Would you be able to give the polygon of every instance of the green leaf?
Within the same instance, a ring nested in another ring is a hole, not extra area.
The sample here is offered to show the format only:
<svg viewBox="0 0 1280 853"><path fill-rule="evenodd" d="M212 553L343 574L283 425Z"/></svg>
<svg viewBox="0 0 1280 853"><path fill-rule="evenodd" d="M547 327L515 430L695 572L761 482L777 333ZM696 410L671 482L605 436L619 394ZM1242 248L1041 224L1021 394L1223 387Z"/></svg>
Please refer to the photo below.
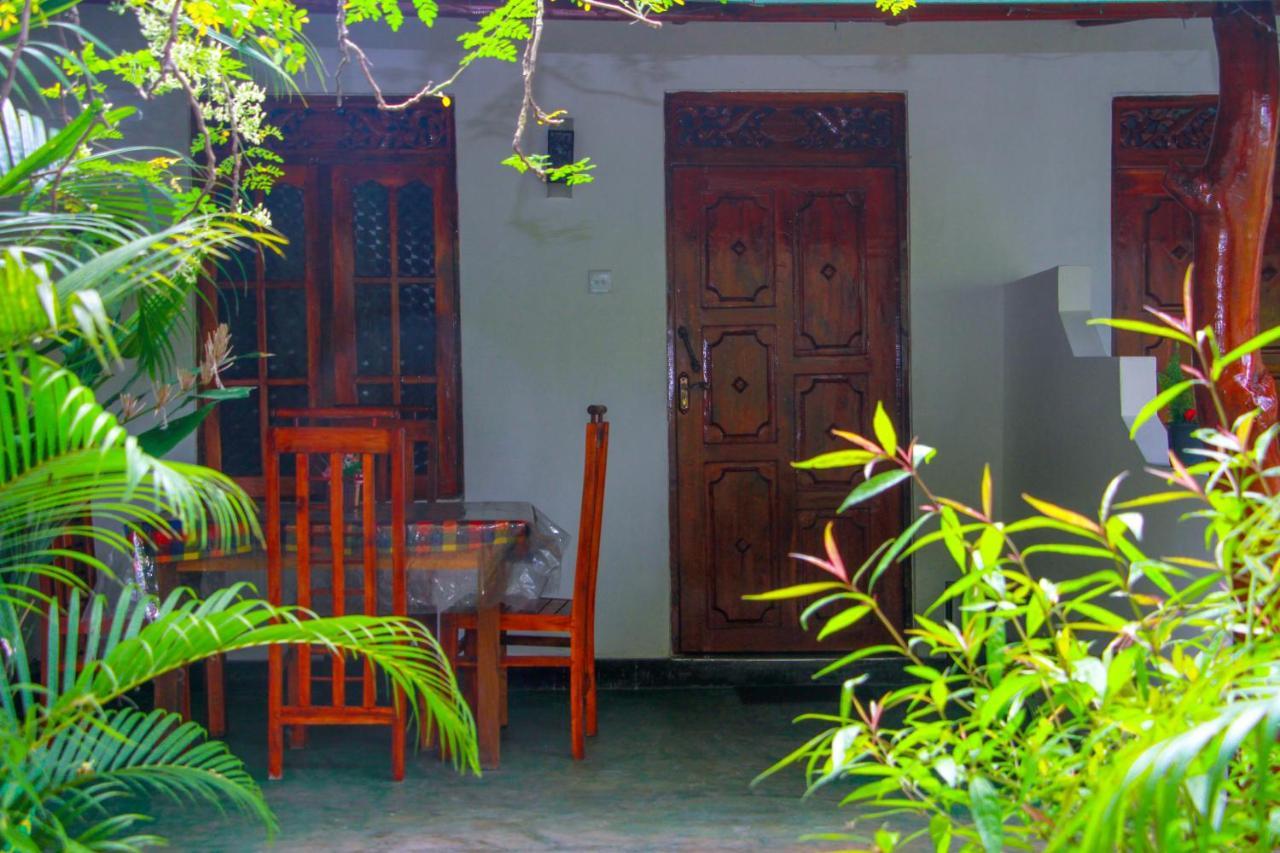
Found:
<svg viewBox="0 0 1280 853"><path fill-rule="evenodd" d="M1101 547L1060 543L1045 544L1029 546L1022 551L1024 558L1039 553L1049 553L1072 556L1093 557L1107 559L1112 559L1116 556L1110 551Z"/></svg>
<svg viewBox="0 0 1280 853"><path fill-rule="evenodd" d="M953 832L951 824L947 817L941 814L934 814L930 820L928 830L930 838L937 853L949 853Z"/></svg>
<svg viewBox="0 0 1280 853"><path fill-rule="evenodd" d="M1024 493L1022 496L1024 500L1042 515L1071 527L1096 533L1102 533L1101 529L1095 522L1080 514Z"/></svg>
<svg viewBox="0 0 1280 853"><path fill-rule="evenodd" d="M822 628L816 638L821 641L831 634L849 627L855 624L871 612L872 608L867 605L857 605L834 615Z"/></svg>
<svg viewBox="0 0 1280 853"><path fill-rule="evenodd" d="M882 402L878 402L873 419L873 430L879 443L887 455L893 456L897 448L897 438L892 422L885 410Z"/></svg>
<svg viewBox="0 0 1280 853"><path fill-rule="evenodd" d="M1181 394L1196 384L1195 380L1185 380L1167 388L1145 404L1136 416L1130 430L1129 435L1131 439L1135 437L1140 427L1148 420Z"/></svg>
<svg viewBox="0 0 1280 853"><path fill-rule="evenodd" d="M1133 509L1179 501L1190 500L1199 500L1198 496L1193 493L1185 491L1170 491L1150 494L1122 502L1115 505L1114 509Z"/></svg>
<svg viewBox="0 0 1280 853"><path fill-rule="evenodd" d="M1006 677L995 686L979 708L978 721L982 726L989 726L1003 710L1017 697L1024 691L1035 686L1036 682L1035 677L1027 675L1011 675Z"/></svg>
<svg viewBox="0 0 1280 853"><path fill-rule="evenodd" d="M824 666L811 677L815 680L845 667L860 660L880 654L890 654L903 655L902 649L893 645L882 644L860 648Z"/></svg>
<svg viewBox="0 0 1280 853"><path fill-rule="evenodd" d="M852 490L839 507L838 512L843 512L849 508L869 500L907 479L911 476L911 471L898 469L883 472L874 476L860 484Z"/></svg>
<svg viewBox="0 0 1280 853"><path fill-rule="evenodd" d="M827 453L798 462L792 462L791 467L799 469L826 469L862 466L875 457L870 452L862 450L840 450Z"/></svg>
<svg viewBox="0 0 1280 853"><path fill-rule="evenodd" d="M1174 340L1192 347L1196 346L1194 340L1178 330L1165 326L1143 321L1117 318L1098 318L1088 321L1088 325L1102 325L1117 329Z"/></svg>
<svg viewBox="0 0 1280 853"><path fill-rule="evenodd" d="M80 143L103 111L102 101L93 101L63 128L38 148L13 166L10 170L0 175L0 196L12 194L24 181L35 173L47 170L74 154Z"/></svg>
<svg viewBox="0 0 1280 853"><path fill-rule="evenodd" d="M971 809L976 827L986 853L999 853L1003 848L1003 818L999 798L994 786L983 777L975 775L970 781L969 790Z"/></svg>
<svg viewBox="0 0 1280 853"><path fill-rule="evenodd" d="M1104 608L1082 601L1073 601L1066 604L1065 609L1071 612L1078 612L1092 619L1102 625L1118 629L1128 624L1126 620L1118 615Z"/></svg>
<svg viewBox="0 0 1280 853"><path fill-rule="evenodd" d="M194 432L213 410L215 406L204 406L191 413L170 419L167 426L157 426L137 436L138 445L143 451L156 458L163 458L169 453L183 440Z"/></svg>
<svg viewBox="0 0 1280 853"><path fill-rule="evenodd" d="M220 401L246 399L255 390L254 386L232 386L221 388L213 388L201 391L196 394L198 398L215 401Z"/></svg>
<svg viewBox="0 0 1280 853"><path fill-rule="evenodd" d="M845 585L835 582L816 582L797 585L761 593L744 595L744 600L762 601L779 600L803 597L835 589L848 589Z"/></svg>
<svg viewBox="0 0 1280 853"><path fill-rule="evenodd" d="M1263 332L1214 360L1211 369L1211 377L1215 382L1219 379L1227 367L1244 356L1260 349L1280 339L1280 325Z"/></svg>
<svg viewBox="0 0 1280 853"><path fill-rule="evenodd" d="M922 526L934 517L934 512L925 512L895 539L891 547L884 553L867 581L867 589L874 589L876 583L884 572L895 562L903 551L911 542Z"/></svg>

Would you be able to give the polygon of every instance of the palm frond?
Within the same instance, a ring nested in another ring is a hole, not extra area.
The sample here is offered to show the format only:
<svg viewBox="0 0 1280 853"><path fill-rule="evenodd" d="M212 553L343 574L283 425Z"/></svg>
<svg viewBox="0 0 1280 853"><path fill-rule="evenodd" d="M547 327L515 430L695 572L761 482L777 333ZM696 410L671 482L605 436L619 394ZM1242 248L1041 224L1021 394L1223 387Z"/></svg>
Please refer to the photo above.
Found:
<svg viewBox="0 0 1280 853"><path fill-rule="evenodd" d="M96 292L88 290L63 296L58 293L44 265L28 263L22 252L13 248L7 248L0 252L0 349L10 349L60 335L66 330L73 330L100 362L119 355L106 311Z"/></svg>
<svg viewBox="0 0 1280 853"><path fill-rule="evenodd" d="M445 657L434 637L419 623L409 618L356 616L318 617L298 608L273 606L261 600L241 597L247 586L239 583L201 600L182 589L158 601L135 587L127 587L110 614L104 596L91 596L87 610L81 608L79 595L74 592L65 614L48 611L50 659L79 662L82 668L63 666L60 678L51 673L44 685L11 684L28 713L41 706L46 734L40 741L55 736L62 726L59 720L72 720L87 701L104 704L166 673L213 655L253 647L292 644L318 645L334 653L361 657L378 667L406 698L412 715L428 714L458 767L478 771L474 720ZM62 620L82 630L55 630Z"/></svg>
<svg viewBox="0 0 1280 853"><path fill-rule="evenodd" d="M0 431L9 438L0 445L0 542L6 550L0 558L0 574L42 573L49 568L47 540L51 540L92 511L144 536L148 529L169 529L174 519L181 523L184 534L203 544L216 528L221 547L229 547L240 537L260 537L256 506L229 478L219 472L190 464L161 462L142 451L137 442L67 369L39 353L20 351L0 354ZM108 528L86 527L80 532L110 549L120 551L124 540Z"/></svg>
<svg viewBox="0 0 1280 853"><path fill-rule="evenodd" d="M128 587L112 606L102 595L91 596L85 605L74 591L64 611L53 605L46 610L48 659L44 681L35 683L21 632L16 633L0 673L0 798L6 815L24 815L28 836L41 850L71 842L95 849L130 849L155 839L133 834L141 816L114 812L127 795L154 795L233 808L260 818L271 834L276 825L257 785L223 744L206 740L202 727L162 711L104 710L104 706L148 681L210 655L260 645L307 643L336 653L362 657L380 669L405 698L413 716L427 712L459 769L478 771L475 724L446 660L431 634L413 620L355 616L318 619L296 608L279 608L241 596L245 585L220 591L202 602L181 589L161 602Z"/></svg>
<svg viewBox="0 0 1280 853"><path fill-rule="evenodd" d="M150 796L159 795L180 802L205 802L223 810L225 804L260 819L271 837L278 828L276 819L267 806L260 789L240 761L220 741L206 740L205 729L193 722L183 722L177 714L161 710L145 711L126 708L108 712L86 725L64 729L41 749L29 775L40 780L42 806L54 819L46 824L52 827L73 826L87 814L109 815L103 807L111 800L122 795ZM48 841L59 841L57 831L49 833ZM84 827L92 833L100 826ZM112 827L113 835L125 827Z"/></svg>

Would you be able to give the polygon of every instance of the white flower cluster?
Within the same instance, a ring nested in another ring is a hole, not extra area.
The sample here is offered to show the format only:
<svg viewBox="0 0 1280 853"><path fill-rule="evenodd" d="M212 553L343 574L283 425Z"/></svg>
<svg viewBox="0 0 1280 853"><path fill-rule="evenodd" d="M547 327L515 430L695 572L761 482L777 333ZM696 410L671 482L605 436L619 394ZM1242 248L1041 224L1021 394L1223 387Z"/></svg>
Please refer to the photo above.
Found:
<svg viewBox="0 0 1280 853"><path fill-rule="evenodd" d="M175 74L160 66L167 50L172 67L177 70L190 90L190 95L206 124L226 127L238 136L241 146L260 145L264 142L265 102L267 94L264 87L250 80L231 80L228 71L229 65L239 66L239 60L228 56L228 50L199 27L187 21L181 23L177 38L173 38L171 20L176 4L183 0L167 2L133 2L128 6L139 22L140 30L157 62L156 66L147 70L141 85L158 96L182 89L182 83ZM233 201L233 211L246 215L261 226L271 228L271 216L260 203L247 210L242 198Z"/></svg>
<svg viewBox="0 0 1280 853"><path fill-rule="evenodd" d="M266 89L250 80L229 82L226 64L230 61L225 47L189 23L182 23L178 39L172 39L170 20L175 5L183 0L167 3L142 2L130 5L138 20L141 31L156 59L161 62L167 49L172 65L185 78L205 122L231 126L246 144L262 144ZM181 88L179 80L165 69L158 66L148 70L144 85L151 87L158 96Z"/></svg>

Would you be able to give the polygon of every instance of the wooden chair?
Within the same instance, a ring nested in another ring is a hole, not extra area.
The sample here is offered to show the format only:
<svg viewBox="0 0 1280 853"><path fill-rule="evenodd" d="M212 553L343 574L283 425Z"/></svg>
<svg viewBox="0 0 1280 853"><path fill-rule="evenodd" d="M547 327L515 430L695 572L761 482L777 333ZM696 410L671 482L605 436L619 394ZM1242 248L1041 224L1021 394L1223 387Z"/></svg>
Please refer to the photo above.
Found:
<svg viewBox="0 0 1280 853"><path fill-rule="evenodd" d="M405 438L401 429L361 427L287 427L269 429L266 461L268 597L272 604L281 605L284 554L280 458L289 454L295 455L295 507L297 604L313 610L317 598L329 599L333 616L346 613L346 529L353 519L346 509L342 476L331 476L327 493L328 554L316 553L310 535L312 516L310 456L327 454L330 472L341 471L344 456L358 455L362 473L359 522L363 575L359 591L364 615L377 615L377 530L375 486L375 458L389 457L391 537L391 612L400 616L407 613ZM348 677L347 662L339 655L328 655L332 664L328 677L312 675L313 648L300 645L289 663L289 697L285 702L285 649L273 645L269 651L269 694L268 775L272 780L283 777L284 726L291 726L291 745L298 749L304 745L308 725L388 725L392 729L392 778L402 780L404 773L405 732L402 718L403 698L396 693L388 706L377 702L376 674L371 663L365 660L362 674ZM318 703L312 689L316 681L329 681L330 702ZM348 704L346 686L353 682L362 686L359 704ZM328 581L312 569L326 561L330 566Z"/></svg>
<svg viewBox="0 0 1280 853"><path fill-rule="evenodd" d="M429 448L435 446L435 420L404 420L404 411L395 406L309 406L302 409L271 409L271 419L293 421L294 427L331 427L337 425L391 429L403 429L411 449L422 444ZM226 661L224 654L216 654L205 661L205 699L209 721L209 734L218 738L227 734ZM435 457L428 452L430 464L422 485L417 484L409 491L432 502L439 496ZM389 499L390 479L386 459L381 459L378 468L378 488L376 494L381 502ZM183 715L191 720L191 678L184 680L182 700L187 710Z"/></svg>
<svg viewBox="0 0 1280 853"><path fill-rule="evenodd" d="M569 656L502 654L503 680L509 667L562 667L570 670L570 705L572 753L575 759L583 760L585 752L584 734L593 737L597 732L597 696L595 672L595 601L608 446L609 423L603 420L605 405L588 406L589 421L586 428L584 476L577 546L576 569L572 599L541 598L531 612L504 612L499 616L504 646L556 646L569 648ZM475 647L467 633L475 630L477 623L475 614L445 614L442 620L442 647L458 669L475 668L475 659L469 647ZM465 632L460 644L458 631Z"/></svg>

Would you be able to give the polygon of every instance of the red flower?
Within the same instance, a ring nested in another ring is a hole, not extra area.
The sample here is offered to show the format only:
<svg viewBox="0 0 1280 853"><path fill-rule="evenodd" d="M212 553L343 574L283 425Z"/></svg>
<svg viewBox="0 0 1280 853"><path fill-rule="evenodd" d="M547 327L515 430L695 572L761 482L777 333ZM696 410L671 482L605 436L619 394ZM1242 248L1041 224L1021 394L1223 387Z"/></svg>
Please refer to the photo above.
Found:
<svg viewBox="0 0 1280 853"><path fill-rule="evenodd" d="M1187 422L1194 422L1196 415L1196 411L1193 407L1192 409L1188 409L1185 413L1184 418Z"/></svg>

